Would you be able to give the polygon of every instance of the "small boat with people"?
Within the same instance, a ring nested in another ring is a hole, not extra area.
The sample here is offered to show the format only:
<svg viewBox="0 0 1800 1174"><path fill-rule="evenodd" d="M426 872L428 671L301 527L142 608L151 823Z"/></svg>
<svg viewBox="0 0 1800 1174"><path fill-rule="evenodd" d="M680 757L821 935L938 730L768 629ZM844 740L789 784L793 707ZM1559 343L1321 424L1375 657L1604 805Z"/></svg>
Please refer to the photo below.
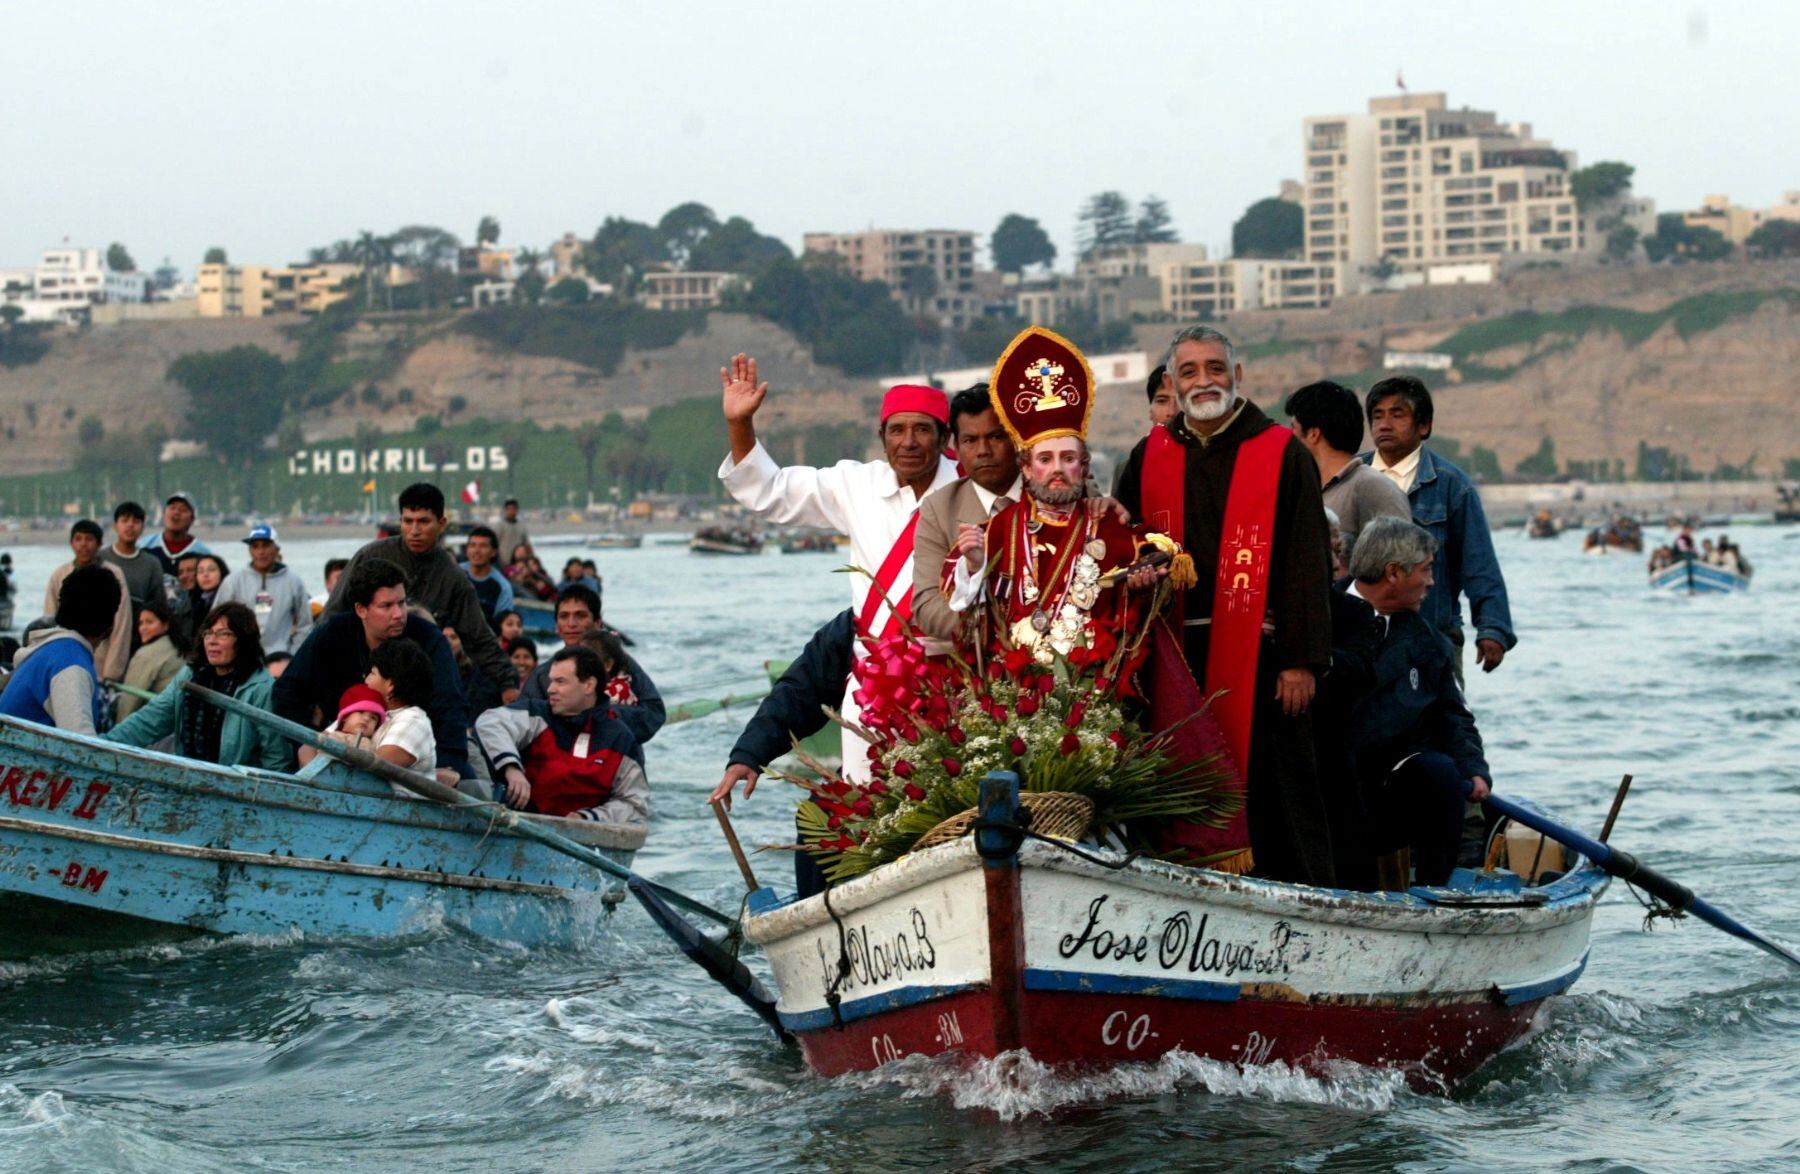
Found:
<svg viewBox="0 0 1800 1174"><path fill-rule="evenodd" d="M1622 515L1616 515L1605 525L1590 530L1585 539L1583 549L1584 555L1610 555L1628 553L1641 553L1643 548L1642 525L1637 519Z"/></svg>
<svg viewBox="0 0 1800 1174"><path fill-rule="evenodd" d="M619 532L606 532L588 537L586 545L592 549L640 549L643 544L643 536L639 534L630 534Z"/></svg>
<svg viewBox="0 0 1800 1174"><path fill-rule="evenodd" d="M1527 536L1534 539L1554 538L1560 535L1565 528L1564 522L1548 510L1538 510L1529 520L1526 527Z"/></svg>
<svg viewBox="0 0 1800 1174"><path fill-rule="evenodd" d="M572 944L591 939L598 915L623 894L595 860L624 871L644 841L645 828L516 814L479 802L363 752L336 746L294 774L210 764L0 716L0 891L72 909L225 934L301 932L324 936L383 937L441 921L477 935L535 946ZM395 783L442 793L437 803L395 791ZM300 730L272 715L255 711L252 719ZM546 838L576 849L573 856L545 843ZM361 768L343 760L354 752L366 757Z"/></svg>
<svg viewBox="0 0 1800 1174"><path fill-rule="evenodd" d="M838 547L836 536L826 531L814 530L806 530L789 534L781 540L780 549L783 554L824 553L835 552Z"/></svg>
<svg viewBox="0 0 1800 1174"><path fill-rule="evenodd" d="M756 555L763 551L763 539L756 532L747 528L708 527L697 530L687 544L692 553L718 555Z"/></svg>

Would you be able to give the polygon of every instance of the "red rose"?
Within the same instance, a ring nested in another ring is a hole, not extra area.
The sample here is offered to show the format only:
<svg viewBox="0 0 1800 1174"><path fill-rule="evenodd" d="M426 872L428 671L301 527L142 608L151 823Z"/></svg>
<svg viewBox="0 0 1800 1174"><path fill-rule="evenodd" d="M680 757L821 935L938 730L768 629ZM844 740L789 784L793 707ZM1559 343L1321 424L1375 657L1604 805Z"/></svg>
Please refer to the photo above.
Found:
<svg viewBox="0 0 1800 1174"><path fill-rule="evenodd" d="M1103 675L1096 679L1095 684L1095 691L1100 694L1106 694L1110 688L1111 684L1110 679Z"/></svg>
<svg viewBox="0 0 1800 1174"><path fill-rule="evenodd" d="M1026 717L1034 715L1039 710L1039 703L1036 698L1026 695L1019 698L1016 708L1020 715Z"/></svg>
<svg viewBox="0 0 1800 1174"><path fill-rule="evenodd" d="M907 759L897 759L893 766L893 774L902 779L910 779L915 771L912 765Z"/></svg>
<svg viewBox="0 0 1800 1174"><path fill-rule="evenodd" d="M1032 663L1032 654L1027 650L1018 647L1007 654L1004 660L1004 666L1007 673L1016 677L1025 668Z"/></svg>
<svg viewBox="0 0 1800 1174"><path fill-rule="evenodd" d="M901 737L910 744L915 744L920 740L920 735L915 727L909 723L899 730Z"/></svg>
<svg viewBox="0 0 1800 1174"><path fill-rule="evenodd" d="M1022 738L1016 736L1011 739L1009 749L1015 757L1023 756L1027 751L1028 747L1026 743Z"/></svg>
<svg viewBox="0 0 1800 1174"><path fill-rule="evenodd" d="M1000 661L996 660L990 662L987 667L987 674L990 680L998 681L1002 678L1004 671L1004 667Z"/></svg>
<svg viewBox="0 0 1800 1174"><path fill-rule="evenodd" d="M1032 690L1040 694L1047 694L1054 687L1054 677L1048 673L1038 675L1031 684Z"/></svg>
<svg viewBox="0 0 1800 1174"><path fill-rule="evenodd" d="M947 757L942 760L942 764L947 774L953 778L960 775L962 768L961 763L955 758L951 757Z"/></svg>
<svg viewBox="0 0 1800 1174"><path fill-rule="evenodd" d="M1005 725L1009 714L1004 706L996 704L991 713L992 718L996 724Z"/></svg>
<svg viewBox="0 0 1800 1174"><path fill-rule="evenodd" d="M958 726L950 726L946 732L949 740L953 745L961 746L967 741L967 734Z"/></svg>
<svg viewBox="0 0 1800 1174"><path fill-rule="evenodd" d="M1073 729L1079 726L1086 712L1087 702L1083 700L1074 704L1065 718L1065 724L1068 728Z"/></svg>
<svg viewBox="0 0 1800 1174"><path fill-rule="evenodd" d="M872 813L872 805L869 799L863 798L856 801L853 806L853 810L857 816L865 818L869 817Z"/></svg>
<svg viewBox="0 0 1800 1174"><path fill-rule="evenodd" d="M889 789L885 783L877 779L870 782L866 788L869 793L875 795L883 795L887 794Z"/></svg>
<svg viewBox="0 0 1800 1174"><path fill-rule="evenodd" d="M833 815L828 818L828 828L832 830L838 829L841 825L842 820L839 816Z"/></svg>
<svg viewBox="0 0 1800 1174"><path fill-rule="evenodd" d="M1108 740L1112 742L1117 748L1121 750L1125 749L1126 744L1126 740L1122 729L1117 729L1108 734Z"/></svg>
<svg viewBox="0 0 1800 1174"><path fill-rule="evenodd" d="M904 788L904 794L907 799L915 802L923 800L926 794L924 790L915 784L907 783Z"/></svg>
<svg viewBox="0 0 1800 1174"><path fill-rule="evenodd" d="M1059 744L1059 751L1064 755L1071 755L1079 749L1080 743L1079 737L1072 732L1064 735Z"/></svg>

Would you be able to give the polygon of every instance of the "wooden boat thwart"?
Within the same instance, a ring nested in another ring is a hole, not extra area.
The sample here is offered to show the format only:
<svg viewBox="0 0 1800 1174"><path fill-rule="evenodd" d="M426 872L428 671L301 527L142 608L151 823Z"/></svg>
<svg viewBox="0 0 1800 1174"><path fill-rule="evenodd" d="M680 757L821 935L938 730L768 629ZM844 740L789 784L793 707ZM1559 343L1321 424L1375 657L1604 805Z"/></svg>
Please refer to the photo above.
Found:
<svg viewBox="0 0 1800 1174"><path fill-rule="evenodd" d="M590 939L599 914L621 891L593 868L463 811L395 795L388 783L322 757L297 775L216 766L0 717L0 891L154 922L226 933L302 932L331 936L385 936L437 918L475 934L533 945L565 945ZM541 822L626 867L646 836L642 828L547 819Z"/></svg>
<svg viewBox="0 0 1800 1174"><path fill-rule="evenodd" d="M798 1038L810 1067L826 1075L874 1067L910 1054L956 1052L989 1057L1020 1047L1044 1063L1088 1065L1150 1060L1174 1049L1241 1065L1281 1062L1308 1067L1332 1059L1399 1068L1420 1087L1447 1087L1528 1031L1543 1000L1570 988L1586 965L1592 910L1608 878L1580 857L1562 878L1532 889L1507 872L1479 878L1460 872L1458 887L1383 894L1319 889L1227 875L1090 851L1088 858L1039 840L985 862L969 836L913 854L811 899L783 902L766 889L753 893L744 935L767 954L779 992L779 1019Z"/></svg>

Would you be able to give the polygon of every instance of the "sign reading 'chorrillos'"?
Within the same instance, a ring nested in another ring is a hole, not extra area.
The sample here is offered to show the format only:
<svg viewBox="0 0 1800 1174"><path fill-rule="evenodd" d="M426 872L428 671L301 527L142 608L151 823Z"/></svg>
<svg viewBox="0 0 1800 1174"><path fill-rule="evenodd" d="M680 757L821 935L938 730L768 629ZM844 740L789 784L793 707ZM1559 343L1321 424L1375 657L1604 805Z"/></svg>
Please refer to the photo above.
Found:
<svg viewBox="0 0 1800 1174"><path fill-rule="evenodd" d="M294 476L323 475L365 475L387 473L413 473L506 471L510 463L502 446L467 446L459 455L453 450L448 452L449 459L440 464L426 447L357 449L353 448L300 450L291 455L288 462L289 473Z"/></svg>

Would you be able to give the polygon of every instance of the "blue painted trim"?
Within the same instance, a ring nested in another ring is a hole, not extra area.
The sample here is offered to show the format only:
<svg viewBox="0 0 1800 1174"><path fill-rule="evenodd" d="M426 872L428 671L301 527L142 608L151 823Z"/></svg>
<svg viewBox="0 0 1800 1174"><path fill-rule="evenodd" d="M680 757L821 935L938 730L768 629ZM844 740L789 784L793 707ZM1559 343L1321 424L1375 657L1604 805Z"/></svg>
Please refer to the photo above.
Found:
<svg viewBox="0 0 1800 1174"><path fill-rule="evenodd" d="M793 897L784 898L773 889L765 886L752 891L748 894L747 903L748 911L754 915L764 914L791 902Z"/></svg>
<svg viewBox="0 0 1800 1174"><path fill-rule="evenodd" d="M839 1016L847 1023L981 988L982 984L966 983L940 986L910 986L879 994L840 1003ZM836 1024L830 1007L810 1011L778 1013L782 1025L791 1032L813 1031L832 1027Z"/></svg>
<svg viewBox="0 0 1800 1174"><path fill-rule="evenodd" d="M1058 991L1098 994L1142 995L1220 1002L1236 1002L1241 996L1240 984L1144 976L1125 976L1033 968L1027 968L1023 975L1023 984L1026 990Z"/></svg>
<svg viewBox="0 0 1800 1174"><path fill-rule="evenodd" d="M1585 971L1591 952L1585 952L1579 962L1573 967L1559 976L1540 982L1511 987L1496 987L1500 1000L1507 1006L1514 1006L1562 993L1574 985Z"/></svg>

